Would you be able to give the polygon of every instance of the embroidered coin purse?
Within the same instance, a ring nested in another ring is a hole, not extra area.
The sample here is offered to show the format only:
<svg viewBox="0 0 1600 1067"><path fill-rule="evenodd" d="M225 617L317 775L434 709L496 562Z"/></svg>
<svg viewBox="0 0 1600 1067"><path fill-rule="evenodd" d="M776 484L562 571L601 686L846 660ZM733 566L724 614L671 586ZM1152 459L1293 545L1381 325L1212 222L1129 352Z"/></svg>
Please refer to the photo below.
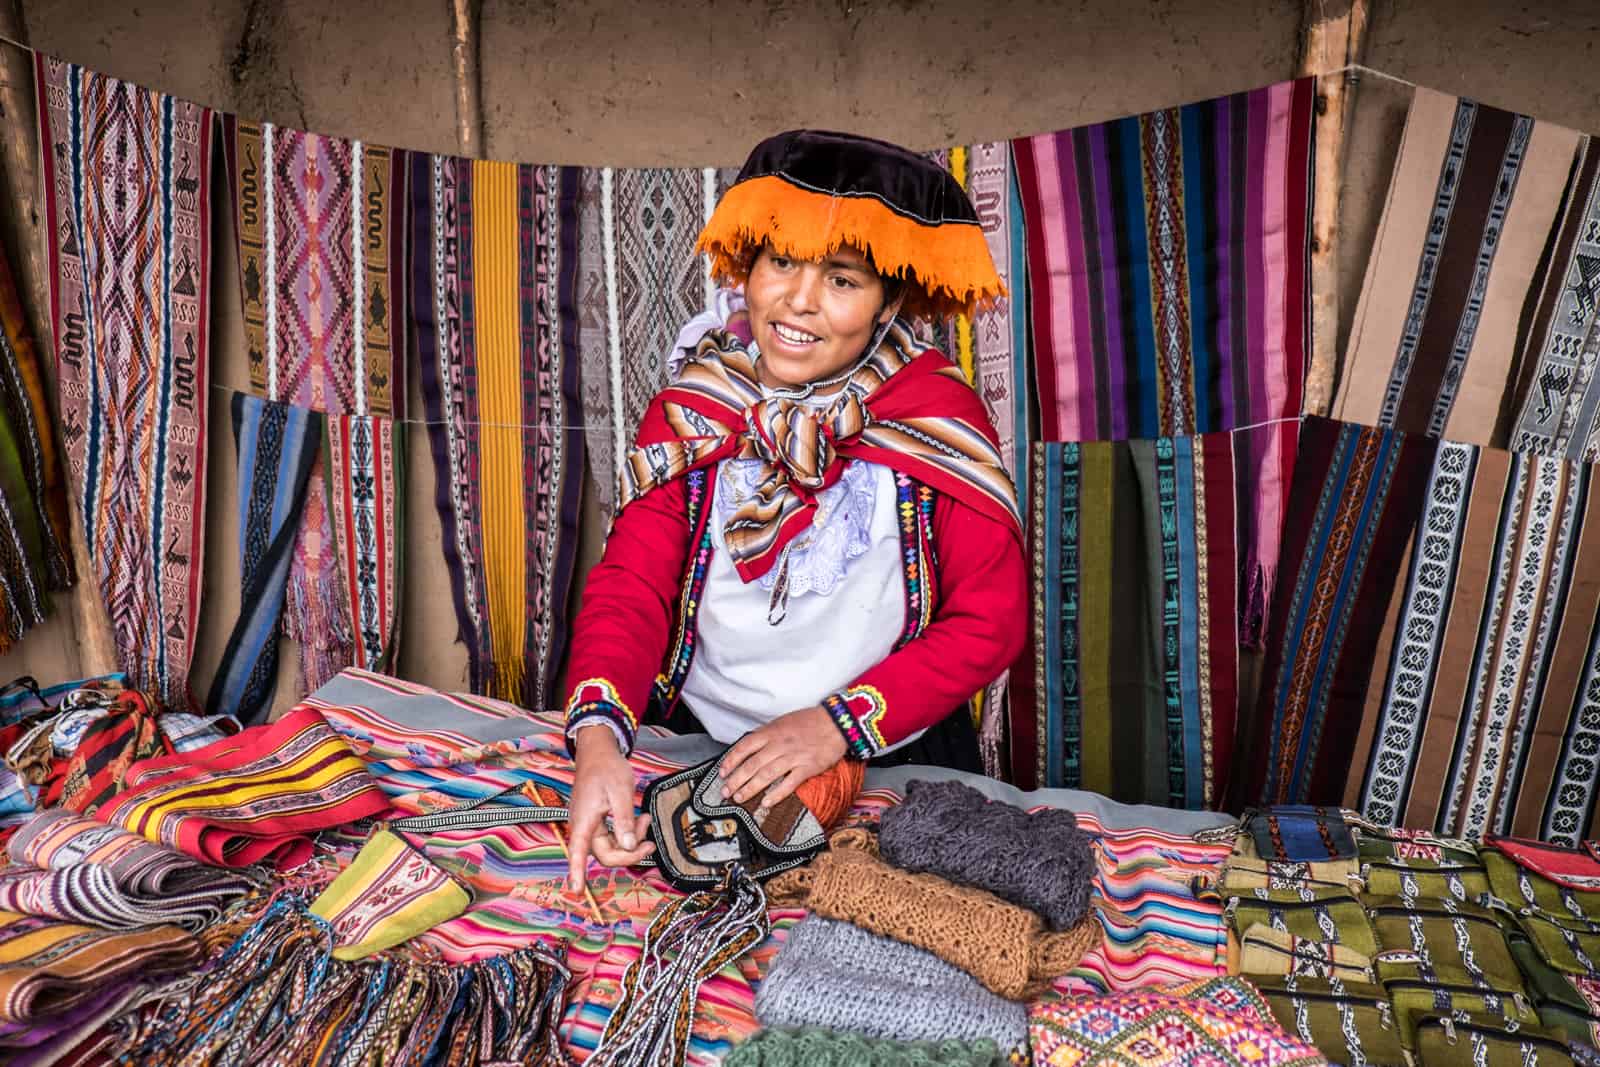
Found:
<svg viewBox="0 0 1600 1067"><path fill-rule="evenodd" d="M312 905L311 912L329 922L336 942L331 956L343 960L358 960L399 944L463 913L471 901L469 890L392 830L380 829L374 832L348 867L334 879Z"/></svg>
<svg viewBox="0 0 1600 1067"><path fill-rule="evenodd" d="M823 825L797 796L791 795L758 818L750 802L736 804L722 795L721 756L654 781L645 790L644 806L651 816L651 834L656 846L654 858L662 874L676 887L690 890L718 886L730 865L736 864L759 882L805 863L822 850L826 842Z"/></svg>

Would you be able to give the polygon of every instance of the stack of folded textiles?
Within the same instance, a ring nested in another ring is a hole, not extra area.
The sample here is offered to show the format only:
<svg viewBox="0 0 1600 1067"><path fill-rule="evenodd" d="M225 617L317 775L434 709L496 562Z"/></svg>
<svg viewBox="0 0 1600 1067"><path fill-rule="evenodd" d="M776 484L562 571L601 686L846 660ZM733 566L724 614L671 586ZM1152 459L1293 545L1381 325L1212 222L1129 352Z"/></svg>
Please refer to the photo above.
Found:
<svg viewBox="0 0 1600 1067"><path fill-rule="evenodd" d="M1600 971L1584 959L1583 938L1600 954L1600 891L1580 899L1581 881L1558 891L1540 862L1556 855L1562 871L1591 873L1600 889L1600 864L1578 851L1491 838L1490 848L1421 831L1375 826L1349 811L1293 806L1247 813L1218 887L1240 948L1236 970L1257 986L1283 1027L1316 1046L1334 1062L1386 1067L1430 1067L1467 1062L1565 1067L1596 1037L1600 1017L1584 986L1600 989Z"/></svg>
<svg viewBox="0 0 1600 1067"><path fill-rule="evenodd" d="M994 1052L1018 1062L1028 1061L1027 1003L1101 941L1101 927L1090 901L1095 861L1091 840L1068 810L1031 812L993 801L959 782L912 782L905 802L884 812L878 835L859 827L838 832L815 862L769 882L769 900L798 903L813 913L793 928L756 995L756 1015L764 1026L789 1030L823 1029L882 1041L920 1043L885 1063L987 1063ZM809 1052L795 1063L845 1062ZM741 1063L779 1062L770 1051ZM802 1040L792 1037L762 1037L769 1044ZM806 1049L822 1040L806 1036Z"/></svg>

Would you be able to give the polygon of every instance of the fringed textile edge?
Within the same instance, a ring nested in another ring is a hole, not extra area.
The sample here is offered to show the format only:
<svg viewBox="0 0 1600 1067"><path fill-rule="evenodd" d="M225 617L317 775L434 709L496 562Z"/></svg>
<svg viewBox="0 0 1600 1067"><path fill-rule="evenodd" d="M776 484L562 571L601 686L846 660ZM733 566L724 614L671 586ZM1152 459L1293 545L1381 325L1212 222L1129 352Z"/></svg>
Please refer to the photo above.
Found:
<svg viewBox="0 0 1600 1067"><path fill-rule="evenodd" d="M899 213L871 197L842 197L801 188L774 174L739 182L726 192L697 241L696 251L709 255L713 279L728 285L743 283L756 253L766 244L779 254L816 261L849 244L868 253L879 273L915 282L917 289L908 293L902 312L911 317L946 318L991 306L1006 294L980 225L952 221L931 226Z"/></svg>

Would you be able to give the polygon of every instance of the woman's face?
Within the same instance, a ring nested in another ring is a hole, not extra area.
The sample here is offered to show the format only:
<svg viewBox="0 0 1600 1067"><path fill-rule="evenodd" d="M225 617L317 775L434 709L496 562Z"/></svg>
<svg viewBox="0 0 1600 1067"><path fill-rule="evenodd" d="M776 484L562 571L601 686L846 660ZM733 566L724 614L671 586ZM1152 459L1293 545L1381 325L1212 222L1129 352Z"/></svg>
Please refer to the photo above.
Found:
<svg viewBox="0 0 1600 1067"><path fill-rule="evenodd" d="M899 308L898 298L886 307L884 283L860 251L844 246L821 261L800 261L764 249L756 259L744 288L752 335L761 353L757 374L765 385L794 387L835 376L857 361L880 323L889 321Z"/></svg>

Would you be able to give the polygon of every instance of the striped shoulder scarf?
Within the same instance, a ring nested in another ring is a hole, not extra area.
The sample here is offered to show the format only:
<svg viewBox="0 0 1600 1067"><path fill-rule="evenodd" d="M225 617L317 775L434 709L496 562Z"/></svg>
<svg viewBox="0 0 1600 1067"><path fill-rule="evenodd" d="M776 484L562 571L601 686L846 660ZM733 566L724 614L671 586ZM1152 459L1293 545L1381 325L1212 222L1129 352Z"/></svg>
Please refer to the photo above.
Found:
<svg viewBox="0 0 1600 1067"><path fill-rule="evenodd" d="M1003 523L1021 541L1022 528L1013 485L1002 463L993 428L978 397L955 366L936 350L922 350L906 323L896 319L874 352L821 409L790 397L766 395L758 381L755 360L739 339L721 330L707 334L677 380L657 395L647 412L619 479L619 502L624 507L657 486L726 458L761 459L768 466L753 495L736 509L724 527L729 553L743 581L755 580L780 563L790 542L813 522L819 492L838 481L848 458L877 462L915 478Z"/></svg>

